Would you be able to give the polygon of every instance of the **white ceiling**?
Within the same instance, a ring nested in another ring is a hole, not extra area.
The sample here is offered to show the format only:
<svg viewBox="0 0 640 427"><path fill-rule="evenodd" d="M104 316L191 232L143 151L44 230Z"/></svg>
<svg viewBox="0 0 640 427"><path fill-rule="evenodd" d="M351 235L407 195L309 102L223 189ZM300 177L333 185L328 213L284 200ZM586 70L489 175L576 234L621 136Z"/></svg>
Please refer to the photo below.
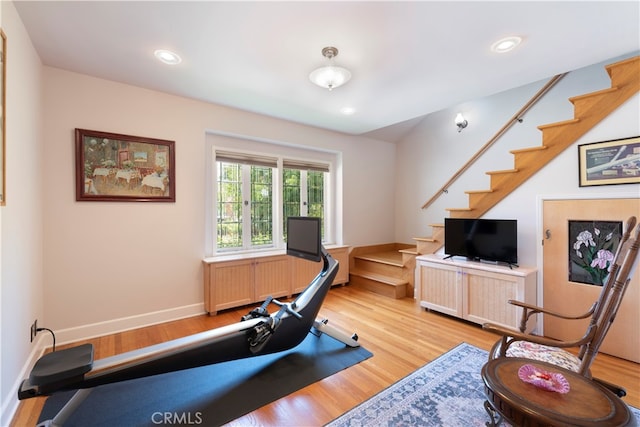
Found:
<svg viewBox="0 0 640 427"><path fill-rule="evenodd" d="M187 1L101 1L18 1L14 4L44 64L54 67L351 134L367 134L393 141L427 114L467 101L526 84L640 49L640 1L615 1L492 2L480 1L345 2ZM323 63L321 48L332 45L340 49L336 63L352 71L352 81L330 92L311 84L307 74ZM521 35L525 40L515 52L500 55L489 50L492 43L507 35ZM160 64L153 56L154 49L172 49L184 59L178 66ZM356 113L347 117L339 112L345 106L356 108Z"/></svg>

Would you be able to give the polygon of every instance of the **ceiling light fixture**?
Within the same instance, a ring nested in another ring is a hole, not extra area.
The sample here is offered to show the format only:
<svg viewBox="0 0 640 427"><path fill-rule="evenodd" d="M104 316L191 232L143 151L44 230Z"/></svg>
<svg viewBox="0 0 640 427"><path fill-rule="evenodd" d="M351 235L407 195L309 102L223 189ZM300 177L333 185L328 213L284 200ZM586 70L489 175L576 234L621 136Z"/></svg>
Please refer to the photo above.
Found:
<svg viewBox="0 0 640 427"><path fill-rule="evenodd" d="M310 73L309 78L313 83L330 91L348 82L351 77L350 71L344 68L335 65L334 59L338 54L338 49L334 47L326 47L322 49L322 55L328 59L329 64L325 66L316 69Z"/></svg>
<svg viewBox="0 0 640 427"><path fill-rule="evenodd" d="M491 50L497 53L505 53L510 51L514 49L522 42L522 38L518 36L511 36L499 40L492 44Z"/></svg>
<svg viewBox="0 0 640 427"><path fill-rule="evenodd" d="M341 107L340 111L342 114L347 115L352 115L355 113L355 109L354 107L346 106L342 108Z"/></svg>
<svg viewBox="0 0 640 427"><path fill-rule="evenodd" d="M458 113L455 118L455 123L458 129L458 132L461 132L461 130L467 127L468 123L468 121L463 117L462 113Z"/></svg>
<svg viewBox="0 0 640 427"><path fill-rule="evenodd" d="M181 60L180 56L173 52L168 50L159 49L154 52L155 57L162 62L166 64L173 65L180 64Z"/></svg>

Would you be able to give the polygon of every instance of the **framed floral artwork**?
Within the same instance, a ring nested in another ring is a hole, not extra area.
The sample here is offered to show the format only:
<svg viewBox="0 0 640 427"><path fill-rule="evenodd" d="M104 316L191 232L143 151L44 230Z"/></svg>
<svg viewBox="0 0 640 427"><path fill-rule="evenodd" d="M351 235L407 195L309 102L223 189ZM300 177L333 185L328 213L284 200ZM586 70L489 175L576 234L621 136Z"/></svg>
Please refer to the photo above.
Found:
<svg viewBox="0 0 640 427"><path fill-rule="evenodd" d="M609 272L610 266L622 236L622 221L599 221L569 220L569 281L593 285L602 286Z"/></svg>
<svg viewBox="0 0 640 427"><path fill-rule="evenodd" d="M76 201L138 201L175 202L175 142L171 141L81 129L75 129L76 171Z"/></svg>

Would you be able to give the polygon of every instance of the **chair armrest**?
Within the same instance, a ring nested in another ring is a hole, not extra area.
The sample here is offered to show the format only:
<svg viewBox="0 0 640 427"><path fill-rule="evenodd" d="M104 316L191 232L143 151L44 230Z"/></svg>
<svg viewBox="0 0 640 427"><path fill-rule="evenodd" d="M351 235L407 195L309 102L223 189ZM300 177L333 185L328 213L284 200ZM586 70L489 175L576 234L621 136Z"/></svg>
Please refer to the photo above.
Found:
<svg viewBox="0 0 640 427"><path fill-rule="evenodd" d="M524 308L525 310L529 310L534 311L538 313L548 314L555 317L572 320L583 319L588 317L592 315L596 307L597 303L594 303L587 312L576 316L571 316L561 313L550 310L540 307L515 300L508 300L508 303L514 305Z"/></svg>
<svg viewBox="0 0 640 427"><path fill-rule="evenodd" d="M523 308L523 310L519 327L520 332L525 332L527 323L530 317L538 313L547 314L554 317L570 320L574 320L583 319L591 316L594 312L597 305L597 302L592 305L588 311L580 315L574 316L570 316L530 304L515 300L508 300L509 304Z"/></svg>
<svg viewBox="0 0 640 427"><path fill-rule="evenodd" d="M543 345L561 348L567 348L578 347L591 340L596 331L593 325L589 326L585 335L579 339L567 341L561 341L531 334L519 332L515 330L491 323L486 323L481 327L490 332L502 335L502 339L494 347L491 353L493 357L495 348L499 345L499 355L505 358L508 347L513 343L519 341L526 341L538 344Z"/></svg>

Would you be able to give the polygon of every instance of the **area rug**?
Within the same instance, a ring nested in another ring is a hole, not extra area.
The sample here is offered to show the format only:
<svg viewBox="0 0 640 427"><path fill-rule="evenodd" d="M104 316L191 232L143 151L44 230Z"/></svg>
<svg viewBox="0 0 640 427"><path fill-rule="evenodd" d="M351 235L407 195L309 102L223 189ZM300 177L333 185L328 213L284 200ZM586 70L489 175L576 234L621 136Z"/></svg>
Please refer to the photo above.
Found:
<svg viewBox="0 0 640 427"><path fill-rule="evenodd" d="M391 427L412 426L484 427L489 418L484 408L484 385L480 374L482 366L487 362L488 352L464 342L446 353L329 423L326 427L378 427L387 426ZM637 420L640 420L640 410L630 407Z"/></svg>
<svg viewBox="0 0 640 427"><path fill-rule="evenodd" d="M362 347L352 348L324 334L317 336L310 333L300 345L288 351L229 362L96 387L71 417L64 427L110 427L119 426L123 427L169 425L186 425L219 426L304 387L371 357L372 353ZM41 413L39 422L52 418L71 396L72 392L57 393L48 398Z"/></svg>

